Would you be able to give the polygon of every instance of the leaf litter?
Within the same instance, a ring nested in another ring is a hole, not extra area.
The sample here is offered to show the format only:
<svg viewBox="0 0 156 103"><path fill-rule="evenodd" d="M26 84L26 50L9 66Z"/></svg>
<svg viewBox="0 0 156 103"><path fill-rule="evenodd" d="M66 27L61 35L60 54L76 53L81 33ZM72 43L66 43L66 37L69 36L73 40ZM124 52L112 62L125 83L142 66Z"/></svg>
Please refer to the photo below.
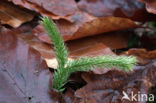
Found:
<svg viewBox="0 0 156 103"><path fill-rule="evenodd" d="M143 1L147 4L152 6L145 6L149 13L146 12L144 4L140 2L141 0L136 0L132 2L127 0L121 0L117 1L113 0L82 0L77 3L73 0L69 4L67 0L51 0L46 2L42 0L9 0L10 3L6 3L6 1L2 0L0 6L2 8L0 11L5 10L11 12L10 10L17 15L25 11L23 15L19 16L15 16L12 23L8 22L2 13L1 15L0 38L0 103L59 103L57 102L64 103L131 103L130 101L124 100L121 101L122 97L122 92L124 91L130 95L130 91L135 91L135 94L139 92L149 94L151 89L155 96L155 72L156 66L155 55L155 49L149 50L146 45L152 44L151 46L153 47L155 39L150 37L145 36L141 37L141 42L145 43L140 48L127 48L128 44L128 40L133 33L135 28L140 27L134 20L138 21L155 20L155 15L151 14L150 13L155 13L154 8L155 7L154 2ZM70 58L75 59L84 56L94 56L110 54L111 55L135 55L139 61L133 72L128 73L111 69L109 70L105 69L101 70L97 69L88 73L83 72L79 73L74 73L69 79L67 85L66 83L67 88L63 94L60 94L51 88L52 80L52 76L54 71L51 66L48 67L45 60L48 59L55 59L53 52L53 47L51 47L49 39L41 25L34 23L34 18L36 14L46 15L52 18L57 25L67 45L70 52ZM15 9L6 9L3 3L5 3L10 7L14 7ZM14 19L19 19L20 23L16 22ZM112 52L117 50L121 51L120 53ZM10 25L14 28L10 28L6 25ZM108 8L106 4L111 4ZM14 12L16 9L20 12ZM26 19L24 15L28 15ZM31 12L36 12L35 15ZM16 5L10 4L11 2ZM138 101L133 103L139 103ZM93 9L93 7L98 9ZM31 26L35 24L36 26ZM7 27L7 29L3 27Z"/></svg>

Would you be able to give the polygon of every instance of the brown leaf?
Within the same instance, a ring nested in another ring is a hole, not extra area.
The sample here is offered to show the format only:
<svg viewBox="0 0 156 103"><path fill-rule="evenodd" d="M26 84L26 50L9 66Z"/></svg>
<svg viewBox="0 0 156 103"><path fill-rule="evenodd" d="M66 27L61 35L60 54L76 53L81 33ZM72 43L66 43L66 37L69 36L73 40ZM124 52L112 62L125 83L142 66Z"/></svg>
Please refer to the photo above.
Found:
<svg viewBox="0 0 156 103"><path fill-rule="evenodd" d="M151 20L155 20L155 16L150 14L146 12L144 5L136 0L135 1L125 0L117 0L119 1L113 0L81 0L78 4L74 1L76 0L10 0L8 1L12 1L14 4L19 5L25 8L36 11L42 15L45 15L50 17L53 19L58 20L63 19L73 23L79 21L81 21L84 15L84 11L92 15L92 14L97 17L97 16L100 17L112 16L128 18L139 21Z"/></svg>
<svg viewBox="0 0 156 103"><path fill-rule="evenodd" d="M131 35L131 32L127 31L119 31L117 32L113 32L107 33L103 35L98 35L90 37L80 38L82 39L73 40L66 42L68 50L69 50L69 58L76 59L80 57L88 56L92 57L93 56L110 55L115 55L112 51L111 49L115 49L126 48L127 46L129 35ZM50 68L54 68L55 67L50 64L56 64L55 60L54 62L50 61L55 59L55 57L53 53L53 49L51 45L44 43L40 41L32 34L31 35L30 31L29 26L26 30L22 31L21 30L19 34L18 32L18 36L20 37L32 47L36 50L39 51L42 56L46 61ZM97 69L93 71L93 72L97 74L102 74L108 71L108 69ZM25 32L23 31L28 31L30 32ZM17 28L17 30L16 33L18 30ZM38 32L40 32L39 30Z"/></svg>
<svg viewBox="0 0 156 103"><path fill-rule="evenodd" d="M58 63L56 59L57 58L47 59L45 57L45 60L47 64L48 67L50 68L57 69L58 65ZM72 62L74 60L72 58L68 58L68 61Z"/></svg>
<svg viewBox="0 0 156 103"><path fill-rule="evenodd" d="M88 84L82 88L76 91L76 97L77 97L81 98L82 102L80 103L139 103L139 101L134 101L122 100L122 95L123 97L122 91L126 92L129 96L130 98L131 92L134 92L134 94L138 94L139 91L141 95L142 94L148 94L149 89L153 86L156 85L155 78L156 80L156 64L155 66L156 61L153 61L155 62L149 64L144 67L137 67L140 68L131 73L126 73L119 71L110 71L105 74L101 75L97 75L90 73L84 73L82 76ZM146 102L141 102L144 103Z"/></svg>
<svg viewBox="0 0 156 103"><path fill-rule="evenodd" d="M134 48L130 49L127 51L120 54L131 55L136 56L138 60L138 62L140 65L144 65L149 63L154 59L156 58L156 50L148 51L146 49L140 48Z"/></svg>
<svg viewBox="0 0 156 103"><path fill-rule="evenodd" d="M64 16L70 15L74 14L77 9L76 2L75 4L74 0L24 0L27 2L31 4L36 5L39 7L40 7L49 12L55 15Z"/></svg>
<svg viewBox="0 0 156 103"><path fill-rule="evenodd" d="M82 57L85 56L90 56L91 57L103 55L115 55L111 50L111 49L104 45L105 44L99 43L97 44L85 46L84 45L82 49L81 45L77 45L78 46L76 49L76 45L70 45L75 49L72 49L72 51L70 51L70 53L71 57L76 58ZM69 48L70 50L71 48L72 47Z"/></svg>
<svg viewBox="0 0 156 103"><path fill-rule="evenodd" d="M76 59L80 57L88 56L92 57L93 56L110 55L115 55L112 51L111 49L125 48L126 46L127 48L128 38L131 33L127 31L118 31L120 32L115 32L107 33L104 35L98 35L90 37L83 38L66 42L69 52L69 58ZM38 51L39 51L42 56L43 56L50 68L54 68L55 67L50 64L56 64L55 60L54 62L50 61L55 59L54 53L53 55L53 50L51 46L51 45L46 44L38 40L34 35L30 34L30 32L26 33L22 33L24 32L20 33L19 32L19 36L25 41L32 47ZM93 71L93 72L97 74L102 74L108 71L110 69L97 69Z"/></svg>
<svg viewBox="0 0 156 103"><path fill-rule="evenodd" d="M93 17L93 20L85 21L81 21L80 24L75 23L77 24L70 23L66 21L62 20L57 21L58 28L65 41L70 40L72 40L88 36L91 36L103 33L112 31L121 30L134 27L138 27L137 26L134 22L129 19L114 17L107 17L99 18ZM45 32L42 26L40 25L36 27L33 32L34 32L34 35L38 36L39 39L47 43L51 43L51 42L48 36Z"/></svg>
<svg viewBox="0 0 156 103"><path fill-rule="evenodd" d="M104 45L105 44L100 43L93 45L83 46L83 47L82 49L81 45L74 45L74 42L71 49L70 56L71 57L75 59L86 56L93 57L98 56L111 55L115 55L111 50L111 49ZM110 69L105 68L101 69L96 68L96 69L92 71L96 74L103 74L109 71ZM86 43L82 43L83 45ZM80 40L79 43L81 42ZM87 43L89 43L88 41ZM76 47L77 46L79 47Z"/></svg>
<svg viewBox="0 0 156 103"><path fill-rule="evenodd" d="M117 49L126 48L127 46L128 41L129 37L131 34L131 32L127 31L120 31L116 32L112 32L99 35L91 36L92 37L87 37L75 40L73 40L66 42L69 52L72 57L76 57L88 55L102 55L103 53L102 51L106 51L104 50L108 51L104 53L108 54L113 54L111 50L112 49ZM23 31L20 31L20 33L18 33L20 37L32 47L41 53L41 54L44 58L51 59L55 57L53 54L53 50L51 46L51 45L44 43L37 39L34 35L29 32L27 33L23 33ZM30 29L28 27L28 30L24 30L27 31ZM38 32L40 32L39 30ZM97 44L97 48L96 46Z"/></svg>
<svg viewBox="0 0 156 103"><path fill-rule="evenodd" d="M70 53L69 58L77 59L79 57L88 56L92 56L107 55L105 54L110 55L116 55L111 51L112 50L103 44L101 43L96 44L98 43L95 40L94 44L92 41L96 39L91 38L93 39L88 40L90 39L88 39L71 41L67 43L67 45L69 52ZM20 37L32 47L38 51L39 51L42 56L45 59L48 66L48 67L52 68L56 68L56 64L57 64L55 60L55 57L53 53L53 49L50 47L52 46L41 42L37 40L38 39L33 36L34 35L29 34L23 35L25 34L19 34ZM101 70L97 70L99 69L95 70L94 71L94 72L99 74L107 72L107 69ZM81 43L81 44L78 43L82 42Z"/></svg>
<svg viewBox="0 0 156 103"><path fill-rule="evenodd" d="M136 1L138 0L132 0L134 1L130 0L80 0L82 1L78 2L78 7L83 11L88 12L88 13L93 15L97 17L113 16L122 17L130 18L134 20L145 21L143 20L149 19L150 14L147 13L143 4L143 3ZM151 17L150 19L152 19Z"/></svg>
<svg viewBox="0 0 156 103"><path fill-rule="evenodd" d="M1 0L0 3L0 22L3 24L7 24L15 28L19 27L20 25L24 23L32 20L35 15L35 13L33 12L22 8L14 5L15 4L10 3L5 0Z"/></svg>
<svg viewBox="0 0 156 103"><path fill-rule="evenodd" d="M37 7L41 13L41 14L45 14L41 12L43 11L47 11L46 13L48 12L47 16L52 17L50 18L55 19L58 26L58 28L63 36L65 41L67 40L71 40L84 37L89 36L100 34L106 32L114 31L119 30L130 28L137 27L137 26L134 22L129 19L125 18L115 17L112 15L105 17L98 18L88 14L79 10L78 9L74 0L71 0L70 4L68 0L63 0L61 1L57 0L53 0L49 2L48 0L47 1L39 0L25 0L25 2L19 2L19 5L29 4L36 10ZM48 43L51 43L48 37L45 33L42 26L40 25L34 29L34 34L40 38L42 40ZM59 18L55 18L53 15L59 16ZM14 2L17 0L11 0ZM64 6L59 6L59 5L63 5ZM72 6L70 5L73 4ZM55 4L57 5L54 5ZM54 6L51 6L52 5ZM42 10L43 9L45 10Z"/></svg>
<svg viewBox="0 0 156 103"><path fill-rule="evenodd" d="M150 51L145 50L147 49L137 49L133 48L135 49L131 49L126 52L128 55L133 55L138 56L142 58L155 59L156 57L156 50Z"/></svg>
<svg viewBox="0 0 156 103"><path fill-rule="evenodd" d="M0 103L58 103L60 97L58 92L55 91L51 89L52 82L50 82L52 78L52 73L49 71L47 66L45 62L38 52L32 48L27 44L20 38L17 36L15 31L11 31L4 29L0 33L0 84L1 82L0 89ZM73 103L71 102L64 102L67 101L72 101L72 98L68 97L66 94L66 98L62 96L62 102L60 103ZM68 100L65 99L67 98Z"/></svg>
<svg viewBox="0 0 156 103"><path fill-rule="evenodd" d="M38 12L42 14L43 15L49 16L50 17L54 19L65 19L70 21L72 22L75 20L72 20L70 16L72 16L79 11L76 4L74 0L9 0L12 1L14 4L19 5L28 9L37 11Z"/></svg>
<svg viewBox="0 0 156 103"><path fill-rule="evenodd" d="M138 0L145 3L146 3L146 8L149 13L151 13L156 14L156 1L154 0Z"/></svg>
<svg viewBox="0 0 156 103"><path fill-rule="evenodd" d="M67 42L67 43L69 47L69 50L71 47L71 51L75 51L76 49L85 48L92 47L94 45L101 43L108 47L112 49L117 49L126 48L127 46L129 37L132 33L128 31L118 31L114 32L111 32L98 35L87 37L75 40L74 40Z"/></svg>

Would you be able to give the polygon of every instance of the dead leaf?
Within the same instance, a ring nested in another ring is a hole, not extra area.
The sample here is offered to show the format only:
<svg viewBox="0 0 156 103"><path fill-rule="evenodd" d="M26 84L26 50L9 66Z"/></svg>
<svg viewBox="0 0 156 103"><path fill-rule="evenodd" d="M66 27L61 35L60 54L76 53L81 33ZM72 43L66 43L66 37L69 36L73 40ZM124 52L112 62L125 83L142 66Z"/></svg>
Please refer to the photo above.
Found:
<svg viewBox="0 0 156 103"><path fill-rule="evenodd" d="M50 68L57 69L58 63L56 59L57 58L50 59L46 59L45 57L45 60L47 64L48 67ZM70 61L74 60L72 58L68 58L68 61L72 62Z"/></svg>
<svg viewBox="0 0 156 103"><path fill-rule="evenodd" d="M72 40L84 37L91 36L103 33L112 31L121 30L134 27L138 27L137 26L134 22L129 19L124 18L112 17L105 17L101 18L94 18L93 20L86 22L82 23L82 25L70 23L66 21L63 20L59 21L56 22L58 26L58 28L65 41L70 40ZM40 25L36 27L33 32L34 32L34 35L38 36L39 39L47 43L51 43L51 42L48 36L45 32L42 26Z"/></svg>
<svg viewBox="0 0 156 103"><path fill-rule="evenodd" d="M81 47L79 44L79 48L78 47L75 51L74 49L70 52L70 56L74 58L77 58L86 56L95 57L93 56L107 55L116 55L111 51L112 50L103 44L101 43L98 44L85 46L82 47L84 48L80 48ZM75 46L76 49L76 45L71 45L73 48Z"/></svg>
<svg viewBox="0 0 156 103"><path fill-rule="evenodd" d="M78 2L78 7L82 10L94 15L95 16L101 17L106 16L113 16L115 14L119 14L118 16L122 16L121 14L122 14L128 17L131 17L135 15L135 13L143 8L144 8L143 4L138 2L137 0L129 1L131 0L116 0L118 1L114 0L80 0L82 1ZM120 12L121 10L121 13L120 14L115 12Z"/></svg>
<svg viewBox="0 0 156 103"><path fill-rule="evenodd" d="M151 13L156 14L156 1L154 0L138 0L145 3L146 4L146 8L149 13Z"/></svg>
<svg viewBox="0 0 156 103"><path fill-rule="evenodd" d="M66 42L68 50L69 50L69 58L76 59L80 57L88 56L92 57L93 56L110 55L116 55L112 52L111 48L112 49L126 48L127 46L129 35L131 35L131 32L127 31L117 31L119 32L115 32L107 33L103 35L98 35L90 37L82 38L81 39L73 40ZM56 62L57 61L52 61L56 58L55 57L53 53L53 49L51 45L44 43L37 39L34 35L30 33L31 31L28 26L28 28L26 30L22 31L19 31L18 29L14 32L18 32L18 36L21 38L32 47L39 52L46 61L46 62L49 66L47 67L54 68L55 68L56 65L55 66L51 64L56 64ZM97 74L102 74L108 71L108 69L95 69L97 70L92 71ZM28 32L23 32L25 31L30 31ZM40 32L39 30L38 32Z"/></svg>
<svg viewBox="0 0 156 103"><path fill-rule="evenodd" d="M105 74L101 75L96 75L92 73L84 73L82 76L84 79L88 84L82 88L76 91L76 92L75 96L81 99L82 100L81 103L132 103L132 101L126 100L127 99L122 100L123 95L122 93L123 91L127 93L130 98L131 92L135 93L133 94L138 94L139 91L141 95L142 94L148 94L149 90L151 87L156 85L155 78L156 80L156 70L155 72L156 67L155 63L156 61L153 62L149 64L144 67L138 67L138 69L131 73L126 73L119 71L110 71ZM139 101L133 101L133 103L139 103ZM143 103L145 103L144 101Z"/></svg>
<svg viewBox="0 0 156 103"><path fill-rule="evenodd" d="M76 40L68 42L67 45L69 52L70 53L69 58L76 59L80 57L87 56L91 56L92 58L92 56L109 55L115 55L111 50L111 49L104 45L104 44L96 42L93 43L92 41L96 40L93 38L89 39L91 40L87 39L89 40L86 39L82 40ZM53 51L52 46L39 41L40 40L36 40L38 39L34 37L34 35L29 34L25 34L25 35L20 33L19 36L20 37L32 47L39 52L40 52L40 53L45 60L49 68L56 68L57 64L57 62L53 53ZM99 74L107 72L107 69L101 70L98 69L93 71L98 74ZM81 45L80 43L81 41Z"/></svg>
<svg viewBox="0 0 156 103"><path fill-rule="evenodd" d="M38 12L42 14L43 15L49 16L50 17L54 19L65 19L70 21L73 22L73 21L70 17L70 16L77 15L78 10L79 11L76 4L74 0L69 0L71 1L67 0L9 0L12 1L14 4L19 5L28 9L37 11Z"/></svg>
<svg viewBox="0 0 156 103"><path fill-rule="evenodd" d="M0 90L0 103L58 103L58 101L60 101L59 93L50 88L52 84L51 80L52 74L49 70L45 62L38 52L32 48L16 35L16 32L11 31L4 29L0 33L0 83L1 81ZM67 95L65 96L67 97L62 97L62 102L59 103L73 103L67 101L72 101L72 98Z"/></svg>
<svg viewBox="0 0 156 103"><path fill-rule="evenodd" d="M138 60L138 62L140 65L144 65L149 63L154 59L156 58L156 50L148 51L146 49L142 48L134 48L130 49L128 51L124 52L123 52L120 54L131 55L136 56Z"/></svg>
<svg viewBox="0 0 156 103"><path fill-rule="evenodd" d="M115 32L107 33L103 35L98 35L90 37L83 38L75 40L73 40L66 42L69 52L69 57L73 59L76 59L80 57L88 56L92 57L93 56L112 55L115 55L112 51L111 49L126 48L127 46L129 35L131 35L132 34L128 31L117 31L119 32ZM33 35L29 32L24 34L22 30L18 35L20 37L32 47L36 50L39 51L42 56L46 61L46 62L49 66L47 67L54 68L55 68L56 65L55 66L51 64L56 64L56 62L57 61L50 61L55 59L55 55L54 57L52 46L48 44L46 44L40 41ZM106 69L97 69L93 71L93 72L97 74L102 74L110 70ZM29 29L24 31L26 31L31 30L28 28ZM17 29L16 33L18 31Z"/></svg>
<svg viewBox="0 0 156 103"><path fill-rule="evenodd" d="M128 55L133 55L138 56L142 58L145 58L152 59L156 58L156 50L150 51L145 50L147 49L140 49L142 48L139 49L135 48L137 49L133 48L135 49L129 49L127 52Z"/></svg>
<svg viewBox="0 0 156 103"><path fill-rule="evenodd" d="M78 8L82 11L86 12L97 17L103 17L112 16L117 17L128 18L135 21L144 21L151 20L149 21L155 20L155 15L153 15L147 12L145 7L143 3L142 3L137 0L132 0L134 1L130 0L80 0L78 3Z"/></svg>
<svg viewBox="0 0 156 103"><path fill-rule="evenodd" d="M84 48L92 47L93 46L97 44L101 43L113 50L116 49L126 48L128 43L128 38L129 40L130 35L132 35L132 32L126 31L114 31L116 32L111 32L98 35L87 37L79 39L74 40L67 42L69 49L69 50L74 51L77 49Z"/></svg>
<svg viewBox="0 0 156 103"><path fill-rule="evenodd" d="M74 0L24 0L29 3L37 6L42 8L47 11L55 15L64 16L70 15L74 14L77 9L76 2L75 4Z"/></svg>
<svg viewBox="0 0 156 103"><path fill-rule="evenodd" d="M22 8L14 5L15 4L10 3L5 0L1 0L0 3L0 22L3 24L7 24L15 28L19 27L20 25L24 23L32 20L35 15L35 13L33 12Z"/></svg>

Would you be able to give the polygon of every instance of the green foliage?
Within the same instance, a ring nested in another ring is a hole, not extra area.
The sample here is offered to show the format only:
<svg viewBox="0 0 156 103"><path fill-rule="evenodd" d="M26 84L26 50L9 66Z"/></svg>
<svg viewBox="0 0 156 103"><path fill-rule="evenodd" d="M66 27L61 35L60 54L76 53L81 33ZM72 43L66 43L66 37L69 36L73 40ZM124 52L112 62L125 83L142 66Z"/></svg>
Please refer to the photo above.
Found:
<svg viewBox="0 0 156 103"><path fill-rule="evenodd" d="M102 68L100 67L113 68L117 68L127 71L129 71L133 66L136 62L136 61L135 57L129 56L130 57L122 56L111 56L108 55L104 56L100 56L91 58L89 57L80 58L74 61L68 63L66 67L66 68L70 70L71 73L77 71L89 71L90 69L94 69L95 67Z"/></svg>
<svg viewBox="0 0 156 103"><path fill-rule="evenodd" d="M51 21L48 17L44 17L42 20L42 23L47 32L47 33L50 37L53 43L55 52L55 55L57 59L58 64L57 71L54 72L53 81L53 88L56 89L61 92L65 90L64 86L67 82L67 80L71 73L79 71L88 71L93 69L96 67L100 68L103 67L110 68L114 68L126 71L132 70L131 69L136 63L136 59L135 57L117 56L100 56L91 58L89 57L78 58L77 60L69 61L68 60L68 52L66 47L61 36L57 30L57 29L53 21Z"/></svg>
<svg viewBox="0 0 156 103"><path fill-rule="evenodd" d="M156 27L156 22L155 21L151 21L147 23L150 25L148 26L155 27Z"/></svg>
<svg viewBox="0 0 156 103"><path fill-rule="evenodd" d="M62 69L68 60L68 54L66 46L65 47L64 42L61 37L59 32L58 32L56 27L53 21L51 21L48 17L44 17L42 20L42 23L44 27L47 32L47 33L50 37L54 46L54 52L56 56L56 58L59 64L58 63L58 68Z"/></svg>

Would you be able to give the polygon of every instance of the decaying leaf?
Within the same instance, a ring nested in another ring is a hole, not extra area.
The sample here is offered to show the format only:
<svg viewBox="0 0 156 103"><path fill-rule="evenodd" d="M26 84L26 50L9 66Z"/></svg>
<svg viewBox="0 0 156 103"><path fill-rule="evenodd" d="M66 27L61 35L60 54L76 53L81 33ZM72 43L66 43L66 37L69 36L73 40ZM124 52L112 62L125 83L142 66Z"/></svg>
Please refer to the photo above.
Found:
<svg viewBox="0 0 156 103"><path fill-rule="evenodd" d="M58 63L56 59L57 58L50 59L46 59L45 57L45 60L49 68L57 69ZM69 59L67 60L71 62L73 59L71 58L67 58Z"/></svg>
<svg viewBox="0 0 156 103"><path fill-rule="evenodd" d="M150 51L145 50L147 49L140 49L142 48L139 49L135 48L137 49L133 48L135 49L131 49L126 52L128 55L134 55L142 58L155 59L156 57L156 50Z"/></svg>
<svg viewBox="0 0 156 103"><path fill-rule="evenodd" d="M76 2L75 4L74 0L24 0L27 2L33 5L37 5L35 6L42 8L47 11L55 15L61 16L65 16L74 14L77 9ZM33 8L36 9L38 8Z"/></svg>
<svg viewBox="0 0 156 103"><path fill-rule="evenodd" d="M140 2L138 2L138 0L131 1L129 0L94 0L82 0L77 3L76 4L75 0L39 0L8 0L11 1L16 5L19 5L28 9L37 11L38 12L42 15L45 15L50 17L53 19L58 20L63 19L67 20L71 22L76 22L81 20L83 15L83 13L82 11L86 12L95 16L101 17L110 16L123 17L130 18L134 20L138 20L141 21L149 19L149 17L154 19L153 16L146 12L144 4ZM71 3L68 3L69 2Z"/></svg>
<svg viewBox="0 0 156 103"><path fill-rule="evenodd" d="M126 52L120 53L123 55L132 55L137 57L139 66L135 67L133 72L127 73L106 68L100 69L96 69L91 72L87 73L82 72L73 74L69 79L69 82L65 85L67 88L63 95L52 89L52 80L53 72L48 70L48 68L56 68L57 64L53 51L53 47L51 46L51 42L40 23L34 30L32 26L29 27L25 26L26 31L20 31L21 27L17 29L12 29L12 31L5 29L0 25L0 103L73 103L132 103L126 100L122 100L123 91L130 95L132 91L135 93L144 93L148 94L151 87L156 85L156 59L156 50L150 51L143 49L130 49ZM80 57L88 56L117 55L111 50L126 48L131 31L119 31L129 28L139 27L133 20L141 21L149 18L151 21L151 18L145 10L144 4L138 2L138 0L130 1L132 0L81 0L77 3L73 0L0 0L0 23L9 25L15 28L19 27L22 24L33 19L35 15L34 10L44 16L48 16L54 20L67 46L70 53L68 58L76 59ZM155 14L156 8L155 10L156 4L154 0L146 1L148 0L139 0L145 2L147 7L146 7L148 11ZM154 46L155 42L155 38L148 39ZM138 101L133 103L139 103Z"/></svg>
<svg viewBox="0 0 156 103"><path fill-rule="evenodd" d="M101 43L110 48L114 50L115 49L117 49L126 48L128 43L128 38L129 40L130 35L132 35L132 32L126 31L119 31L115 32L117 31L113 32L105 33L98 35L92 36L79 39L75 40L74 40L67 42L69 49L71 48L71 51L76 51L76 49L85 48L92 47L94 45Z"/></svg>
<svg viewBox="0 0 156 103"><path fill-rule="evenodd" d="M16 2L18 0L10 0L13 2L17 5L26 6L26 8L32 9L32 8L36 10L37 9L43 15L44 15L43 11L46 11L47 15L53 19L55 19L58 26L58 28L63 36L63 37L65 41L69 40L73 40L79 38L100 34L106 32L114 31L119 30L136 27L138 26L131 20L126 18L114 17L114 15L108 15L105 17L95 17L79 10L76 5L75 1L71 0L72 5L72 7L70 3L70 6L67 0L62 0L60 4L59 2L61 1L57 0L58 1L53 0L49 2L48 0L46 1L48 2L41 0L25 0L22 2L19 0ZM39 37L42 41L49 43L51 43L51 42L48 37L45 33L42 26L40 25L34 29L34 34ZM139 4L132 3L134 7L129 7L131 4L131 2L124 1L126 2L123 3L127 4L130 9L129 11L135 11L135 9L141 7L139 8L143 7L138 5L142 5L138 3ZM119 6L118 2L113 1L114 4ZM27 4L31 5L31 8L28 7ZM59 16L59 18L53 16ZM61 5L63 6L58 6ZM130 14L132 13L127 13Z"/></svg>
<svg viewBox="0 0 156 103"><path fill-rule="evenodd" d="M126 73L119 71L110 71L105 74L101 75L96 75L92 73L84 73L82 76L85 80L87 83L87 85L80 89L76 91L76 97L78 97L82 99L81 103L140 103L140 101L134 101L133 102L126 99L123 99L122 101L123 94L123 90L130 98L132 92L137 95L136 98L138 99L138 93L143 94L148 94L149 90L151 87L156 85L155 78L156 80L156 73L155 68L156 70L156 64L155 66L156 61L153 61L153 62L149 64L144 67L138 67L134 72L130 73ZM144 99L141 103L145 103Z"/></svg>
<svg viewBox="0 0 156 103"><path fill-rule="evenodd" d="M130 49L127 51L120 54L128 55L132 55L137 57L138 61L138 62L140 65L144 65L149 63L154 59L156 58L156 50L148 51L146 49L140 48L134 48Z"/></svg>
<svg viewBox="0 0 156 103"><path fill-rule="evenodd" d="M145 3L146 3L146 8L149 13L151 13L156 14L156 1L154 0L138 0Z"/></svg>
<svg viewBox="0 0 156 103"><path fill-rule="evenodd" d="M72 40L88 36L91 36L103 33L112 31L121 30L129 28L137 27L137 26L134 22L129 19L124 18L112 17L107 17L99 18L93 17L94 19L87 22L82 23L81 25L77 24L70 23L66 21L60 21L56 22L58 26L59 30L65 41L70 40ZM34 29L34 34L39 37L39 39L47 43L51 43L51 42L48 36L45 32L42 26L40 25Z"/></svg>
<svg viewBox="0 0 156 103"><path fill-rule="evenodd" d="M32 20L35 15L35 13L33 12L22 8L14 5L15 4L10 3L5 0L1 0L0 3L0 22L3 24L7 24L15 28L19 27L20 25L24 23Z"/></svg>
<svg viewBox="0 0 156 103"><path fill-rule="evenodd" d="M144 4L145 3L142 3L137 0L132 0L134 1L130 0L80 0L78 3L78 8L82 11L86 12L93 15L97 17L105 17L109 16L120 17L128 18L135 21L140 21L155 20L155 19L154 15L151 14L147 12L145 7Z"/></svg>
<svg viewBox="0 0 156 103"><path fill-rule="evenodd" d="M16 35L16 33L8 30L7 30L2 29L0 33L0 84L1 82L0 89L0 103L58 103L59 99L59 94L51 89L51 84L50 84L52 73L49 71L47 66L45 62L38 52L32 48ZM72 97L68 96L68 93L66 93L66 96L62 98L62 102L60 103L72 103Z"/></svg>
<svg viewBox="0 0 156 103"><path fill-rule="evenodd" d="M78 3L78 7L82 10L94 15L95 16L100 16L98 17L105 16L110 16L114 15L114 13L119 11L119 8L122 12L124 12L122 13L128 17L133 16L135 13L137 11L143 8L144 8L143 4L138 2L137 0L132 0L134 1L128 0L82 0Z"/></svg>
<svg viewBox="0 0 156 103"><path fill-rule="evenodd" d="M92 37L88 37L80 39L70 41L66 42L70 54L69 57L73 59L76 59L80 57L88 56L92 56L109 55L115 55L112 51L111 49L116 49L123 48L127 47L128 38L131 33L127 31L118 31L120 32L115 32L107 33L104 35L97 35ZM56 62L55 57L53 53L53 50L51 46L52 45L46 44L40 41L33 35L30 32L26 33L21 32L17 35L19 36L32 47L38 51L39 51L42 56L46 61L46 62L50 68L55 68L56 66ZM93 72L97 74L102 74L108 71L108 69L97 69L93 71Z"/></svg>
<svg viewBox="0 0 156 103"><path fill-rule="evenodd" d="M9 0L12 1L14 4L19 5L28 9L37 11L38 12L42 14L43 15L49 16L50 17L54 19L65 19L71 21L71 22L75 20L70 19L69 15L70 16L74 16L76 12L76 16L78 11L79 11L76 4L74 0L69 0L71 1L67 0Z"/></svg>

